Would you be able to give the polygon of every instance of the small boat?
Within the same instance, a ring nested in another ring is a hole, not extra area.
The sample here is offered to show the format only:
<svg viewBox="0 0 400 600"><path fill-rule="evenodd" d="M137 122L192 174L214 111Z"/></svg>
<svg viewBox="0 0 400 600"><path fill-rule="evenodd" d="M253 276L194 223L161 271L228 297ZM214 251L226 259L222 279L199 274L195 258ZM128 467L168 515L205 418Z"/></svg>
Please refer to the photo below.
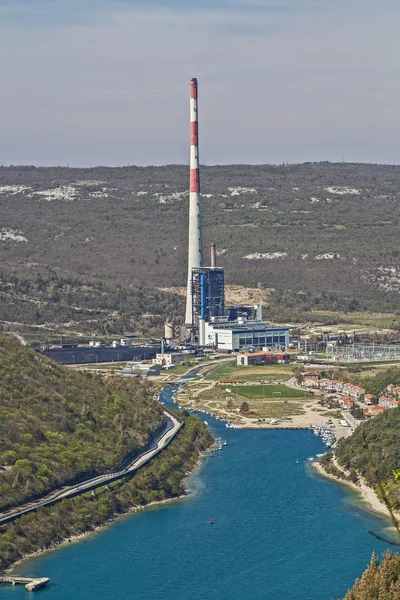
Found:
<svg viewBox="0 0 400 600"><path fill-rule="evenodd" d="M208 426L208 422L204 420L204 424Z"/></svg>
<svg viewBox="0 0 400 600"><path fill-rule="evenodd" d="M299 464L299 460L298 457L296 460L296 464Z"/></svg>
<svg viewBox="0 0 400 600"><path fill-rule="evenodd" d="M306 459L308 460L307 461L311 463L315 462L315 458L314 457L310 457Z"/></svg>

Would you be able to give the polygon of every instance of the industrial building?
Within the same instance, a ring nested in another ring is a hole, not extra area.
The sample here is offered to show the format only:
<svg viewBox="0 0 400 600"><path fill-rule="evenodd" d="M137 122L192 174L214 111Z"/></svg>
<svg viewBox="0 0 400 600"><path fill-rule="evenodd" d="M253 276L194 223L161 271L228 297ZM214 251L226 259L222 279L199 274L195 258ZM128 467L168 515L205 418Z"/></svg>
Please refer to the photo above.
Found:
<svg viewBox="0 0 400 600"><path fill-rule="evenodd" d="M153 365L165 366L181 364L187 359L187 355L183 353L173 352L167 353L157 353L155 359L153 359Z"/></svg>
<svg viewBox="0 0 400 600"><path fill-rule="evenodd" d="M215 320L210 322L199 320L199 342L201 346L214 346L218 351L229 352L235 352L250 349L258 350L266 347L271 348L278 348L282 349L287 348L289 339L289 328L273 326L266 322L255 320L247 320L243 317L235 321L221 320Z"/></svg>
<svg viewBox="0 0 400 600"><path fill-rule="evenodd" d="M264 351L258 351L260 352L246 353L242 353L237 356L237 366L261 365L279 363L286 363L286 364L290 362L290 355L287 353L268 353Z"/></svg>
<svg viewBox="0 0 400 600"><path fill-rule="evenodd" d="M224 270L216 266L216 253L215 244L211 244L211 257L210 268L203 265L201 209L200 204L199 142L198 135L198 82L195 78L190 81L190 179L189 212L188 263L185 322L184 335L180 337L203 346L211 346L222 352L230 352L242 350L256 350L264 348L274 348L284 350L289 345L289 329L284 327L274 327L262 321L261 306L249 307L242 306L226 309L224 299ZM166 322L166 339L172 340L173 332L173 325Z"/></svg>
<svg viewBox="0 0 400 600"><path fill-rule="evenodd" d="M197 331L198 327L199 319L208 321L214 318L223 317L225 314L224 299L224 270L221 268L204 267L192 269L191 289L192 301L192 325Z"/></svg>
<svg viewBox="0 0 400 600"><path fill-rule="evenodd" d="M151 376L158 376L160 373L160 366L137 362L132 361L128 361L125 366L121 371L121 375L125 377L133 377L140 376L144 377Z"/></svg>

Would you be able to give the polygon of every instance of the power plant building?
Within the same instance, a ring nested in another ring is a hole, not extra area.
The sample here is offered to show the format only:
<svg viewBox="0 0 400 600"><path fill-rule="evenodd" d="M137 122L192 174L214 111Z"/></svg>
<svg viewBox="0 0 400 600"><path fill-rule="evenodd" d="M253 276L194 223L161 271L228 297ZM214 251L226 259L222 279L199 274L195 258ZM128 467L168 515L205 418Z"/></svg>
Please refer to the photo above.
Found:
<svg viewBox="0 0 400 600"><path fill-rule="evenodd" d="M191 288L192 304L192 324L198 330L199 320L209 321L213 318L223 317L225 315L224 296L224 271L222 268L203 267L201 268L192 268Z"/></svg>
<svg viewBox="0 0 400 600"><path fill-rule="evenodd" d="M200 346L212 346L220 351L227 352L246 350L260 350L264 348L274 348L282 350L289 346L289 328L272 326L268 323L262 321L261 306L253 307L236 307L226 310L224 299L224 269L216 267L216 253L215 244L211 244L211 267L205 267L203 262L202 231L200 204L199 144L198 133L198 82L195 78L190 81L190 172L188 264L185 322L182 338L198 342ZM170 339L173 334L173 328L166 323L165 338Z"/></svg>
<svg viewBox="0 0 400 600"><path fill-rule="evenodd" d="M223 352L235 352L245 350L258 350L264 348L287 348L289 343L289 327L273 326L266 322L253 320L240 319L236 321L216 320L213 322L199 321L199 341L200 345L205 346L210 345Z"/></svg>

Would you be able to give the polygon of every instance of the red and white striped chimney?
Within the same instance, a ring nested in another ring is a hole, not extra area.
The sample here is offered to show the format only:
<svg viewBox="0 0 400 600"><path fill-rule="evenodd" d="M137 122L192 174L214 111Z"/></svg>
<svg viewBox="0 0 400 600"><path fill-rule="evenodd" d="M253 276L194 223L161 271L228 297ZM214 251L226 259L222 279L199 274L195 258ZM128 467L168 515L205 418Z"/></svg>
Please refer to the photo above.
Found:
<svg viewBox="0 0 400 600"><path fill-rule="evenodd" d="M187 295L185 325L192 325L192 309L191 278L192 268L198 267L202 267L202 232L200 208L200 185L199 162L198 125L198 86L197 79L193 78L190 83L190 187L189 210L189 230L188 253L188 272Z"/></svg>

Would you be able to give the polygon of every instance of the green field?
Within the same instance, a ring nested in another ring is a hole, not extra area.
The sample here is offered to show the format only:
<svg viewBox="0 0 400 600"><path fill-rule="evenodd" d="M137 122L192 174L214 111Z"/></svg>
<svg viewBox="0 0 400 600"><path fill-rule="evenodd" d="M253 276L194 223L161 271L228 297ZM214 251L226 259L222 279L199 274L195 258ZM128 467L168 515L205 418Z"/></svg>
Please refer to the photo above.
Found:
<svg viewBox="0 0 400 600"><path fill-rule="evenodd" d="M312 398L314 394L300 390L293 389L283 385L257 385L253 386L249 385L237 386L235 385L229 388L234 394L246 397L251 399L255 398L266 399L270 398L278 400L280 399L295 398Z"/></svg>
<svg viewBox="0 0 400 600"><path fill-rule="evenodd" d="M294 368L289 365L279 364L242 367L235 364L224 364L222 365L205 376L205 379L213 381L217 381L221 379L240 379L248 381L252 380L285 381L292 377Z"/></svg>

